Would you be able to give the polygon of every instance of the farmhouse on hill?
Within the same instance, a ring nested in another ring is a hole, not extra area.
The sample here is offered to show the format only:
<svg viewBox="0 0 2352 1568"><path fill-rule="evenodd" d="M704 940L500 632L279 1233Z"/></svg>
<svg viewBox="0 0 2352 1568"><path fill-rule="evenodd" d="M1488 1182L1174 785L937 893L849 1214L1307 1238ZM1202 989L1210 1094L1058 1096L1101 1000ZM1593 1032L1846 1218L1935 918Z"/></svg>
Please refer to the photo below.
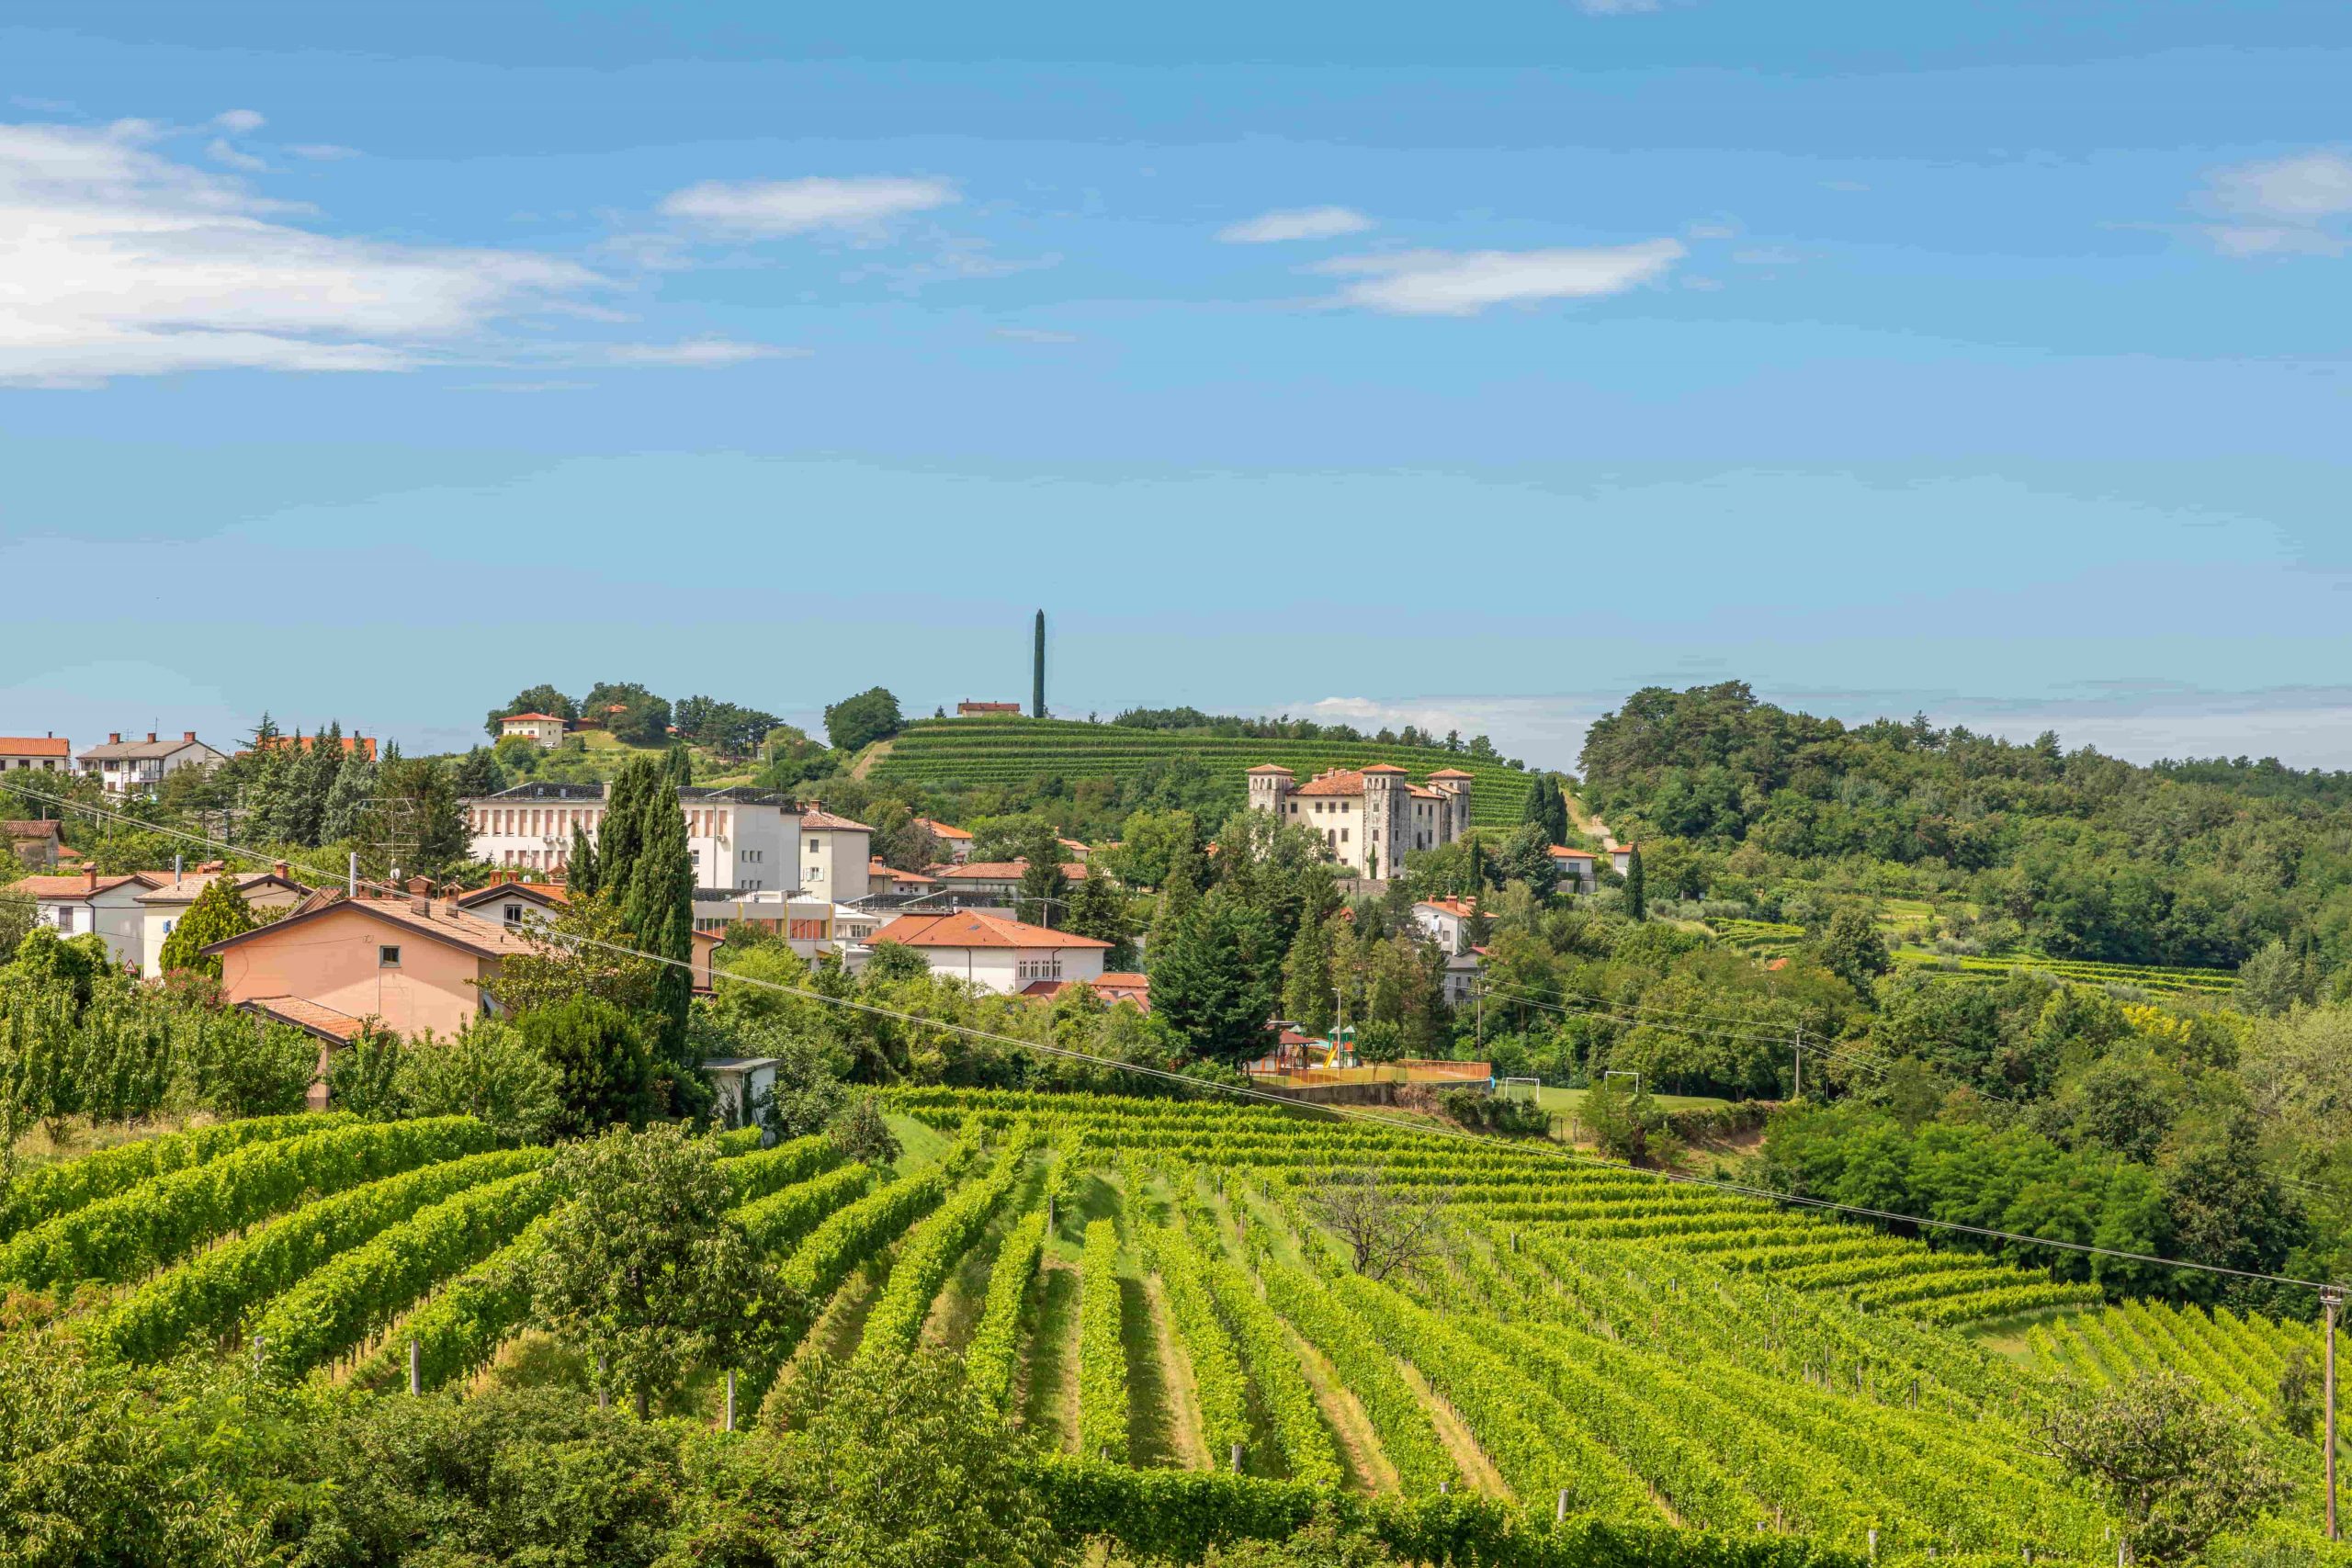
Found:
<svg viewBox="0 0 2352 1568"><path fill-rule="evenodd" d="M1286 823L1309 829L1324 840L1327 855L1356 874L1373 878L1396 873L1405 853L1445 845L1465 835L1470 826L1472 774L1451 767L1430 773L1426 785L1412 784L1402 767L1383 763L1356 770L1333 768L1299 785L1292 769L1267 763L1248 771L1248 798L1250 808L1271 812Z"/></svg>

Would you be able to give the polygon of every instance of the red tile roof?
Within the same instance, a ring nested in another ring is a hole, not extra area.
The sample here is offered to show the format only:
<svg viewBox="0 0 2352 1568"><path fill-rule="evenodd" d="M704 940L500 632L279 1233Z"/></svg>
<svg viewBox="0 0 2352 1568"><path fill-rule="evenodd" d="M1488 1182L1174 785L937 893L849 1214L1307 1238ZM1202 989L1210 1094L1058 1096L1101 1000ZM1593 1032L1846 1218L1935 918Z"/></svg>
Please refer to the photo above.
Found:
<svg viewBox="0 0 2352 1568"><path fill-rule="evenodd" d="M156 885L142 874L131 874L96 876L95 882L85 874L70 875L37 875L25 877L8 886L11 890L42 899L60 900L84 899L96 892L105 892L134 882L144 887L152 887Z"/></svg>
<svg viewBox="0 0 2352 1568"><path fill-rule="evenodd" d="M1466 919L1476 913L1476 899L1432 898L1417 901L1417 908L1429 908L1446 915Z"/></svg>
<svg viewBox="0 0 2352 1568"><path fill-rule="evenodd" d="M922 828L935 838L951 840L969 840L973 835L966 829L935 820L918 817L913 819L915 824Z"/></svg>
<svg viewBox="0 0 2352 1568"><path fill-rule="evenodd" d="M1278 764L1269 764L1258 765L1246 771L1250 774L1270 773L1279 773L1295 776L1293 770Z"/></svg>
<svg viewBox="0 0 2352 1568"><path fill-rule="evenodd" d="M917 948L1107 949L1113 944L1097 940L1029 925L1006 918L968 911L901 916L875 933L873 942L895 942Z"/></svg>
<svg viewBox="0 0 2352 1568"><path fill-rule="evenodd" d="M1365 767L1360 771L1365 774L1403 774L1407 770L1393 764L1374 764Z"/></svg>
<svg viewBox="0 0 2352 1568"><path fill-rule="evenodd" d="M251 998L239 1005L301 1029L316 1036L347 1043L366 1027L366 1021L295 996L285 995Z"/></svg>
<svg viewBox="0 0 2352 1568"><path fill-rule="evenodd" d="M1111 973L1086 984L1105 1000L1111 1002L1130 1001L1148 1013L1150 1010L1148 977L1138 974ZM1047 999L1058 995L1064 987L1082 982L1064 980L1038 980L1026 985L1019 994L1027 997Z"/></svg>
<svg viewBox="0 0 2352 1568"><path fill-rule="evenodd" d="M539 953L539 945L530 934L456 908L446 898L432 898L429 914L417 913L407 897L338 898L327 903L309 902L276 921L206 947L201 951L211 955L236 944L274 938L291 927L339 910L353 910L387 924L438 941L487 959Z"/></svg>
<svg viewBox="0 0 2352 1568"><path fill-rule="evenodd" d="M542 721L560 723L564 722L560 716L542 713L526 712L503 716L501 722L504 723L523 721Z"/></svg>
<svg viewBox="0 0 2352 1568"><path fill-rule="evenodd" d="M1431 780L1446 778L1475 779L1475 775L1463 770L1448 768L1431 773L1429 776Z"/></svg>
<svg viewBox="0 0 2352 1568"><path fill-rule="evenodd" d="M0 737L0 753L20 756L42 756L65 757L70 755L70 740L52 737Z"/></svg>
<svg viewBox="0 0 2352 1568"><path fill-rule="evenodd" d="M820 806L812 805L803 809L800 820L802 830L847 830L871 833L872 829L869 826L823 810Z"/></svg>
<svg viewBox="0 0 2352 1568"><path fill-rule="evenodd" d="M1315 777L1294 793L1302 796L1357 796L1364 793L1363 773L1351 770L1333 770Z"/></svg>
<svg viewBox="0 0 2352 1568"><path fill-rule="evenodd" d="M458 895L455 901L460 908L471 910L494 902L503 897L515 896L544 904L564 905L569 903L569 894L563 885L514 881L499 881Z"/></svg>
<svg viewBox="0 0 2352 1568"><path fill-rule="evenodd" d="M1548 853L1550 858L1558 859L1566 858L1587 860L1592 860L1596 858L1591 852L1562 846L1555 845L1549 847Z"/></svg>
<svg viewBox="0 0 2352 1568"><path fill-rule="evenodd" d="M12 819L0 822L0 834L14 840L54 840L60 837L62 824L56 820L36 819Z"/></svg>

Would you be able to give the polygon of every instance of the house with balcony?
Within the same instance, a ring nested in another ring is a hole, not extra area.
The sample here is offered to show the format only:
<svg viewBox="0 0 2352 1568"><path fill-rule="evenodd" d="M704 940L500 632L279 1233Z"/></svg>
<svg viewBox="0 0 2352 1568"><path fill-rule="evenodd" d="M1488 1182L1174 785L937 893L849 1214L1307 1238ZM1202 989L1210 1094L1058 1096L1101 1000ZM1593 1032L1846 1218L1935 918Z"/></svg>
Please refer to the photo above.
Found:
<svg viewBox="0 0 2352 1568"><path fill-rule="evenodd" d="M144 740L125 741L119 732L111 733L107 743L90 748L74 757L75 772L98 778L105 792L111 795L153 795L167 774L186 768L214 769L230 760L225 754L198 740L192 729L176 739L159 739L156 732L147 732Z"/></svg>

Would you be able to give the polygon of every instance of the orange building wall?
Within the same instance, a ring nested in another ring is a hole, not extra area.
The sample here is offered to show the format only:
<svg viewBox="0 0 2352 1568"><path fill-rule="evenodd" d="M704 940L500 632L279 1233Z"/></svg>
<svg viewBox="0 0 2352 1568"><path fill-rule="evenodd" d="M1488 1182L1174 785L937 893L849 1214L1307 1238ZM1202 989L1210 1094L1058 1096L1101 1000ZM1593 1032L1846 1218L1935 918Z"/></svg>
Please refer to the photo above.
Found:
<svg viewBox="0 0 2352 1568"><path fill-rule="evenodd" d="M410 1037L428 1030L446 1037L473 1019L481 1008L477 982L494 976L496 964L345 907L283 930L268 930L222 953L224 995L232 1004L275 996L295 996L356 1017L374 1016L387 1028ZM402 953L397 970L379 965L379 947L397 944Z"/></svg>

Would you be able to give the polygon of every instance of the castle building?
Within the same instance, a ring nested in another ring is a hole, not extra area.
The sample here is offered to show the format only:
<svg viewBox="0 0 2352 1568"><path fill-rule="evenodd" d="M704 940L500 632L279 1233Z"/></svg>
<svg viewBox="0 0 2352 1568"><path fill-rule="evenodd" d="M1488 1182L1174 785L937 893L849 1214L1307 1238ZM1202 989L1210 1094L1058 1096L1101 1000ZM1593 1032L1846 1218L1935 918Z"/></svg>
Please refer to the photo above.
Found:
<svg viewBox="0 0 2352 1568"><path fill-rule="evenodd" d="M1355 874L1375 879L1396 873L1406 854L1455 841L1469 831L1471 773L1451 768L1430 773L1425 785L1412 784L1402 767L1380 763L1359 770L1331 769L1299 785L1292 770L1270 763L1250 770L1247 777L1250 807L1273 813L1285 823L1306 828L1323 839L1328 855Z"/></svg>

